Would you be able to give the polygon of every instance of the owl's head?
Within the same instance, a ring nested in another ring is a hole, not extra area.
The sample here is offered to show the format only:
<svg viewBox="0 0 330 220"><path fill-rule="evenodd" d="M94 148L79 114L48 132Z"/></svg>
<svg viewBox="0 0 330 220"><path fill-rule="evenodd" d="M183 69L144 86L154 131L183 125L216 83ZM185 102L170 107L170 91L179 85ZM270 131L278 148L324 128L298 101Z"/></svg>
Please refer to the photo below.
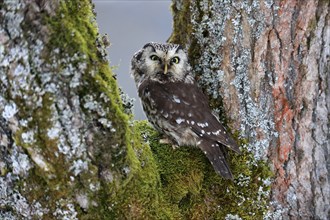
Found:
<svg viewBox="0 0 330 220"><path fill-rule="evenodd" d="M191 70L185 50L179 45L175 44L148 43L133 56L131 63L131 73L134 78L137 85L138 86L146 80L150 80L157 81L161 83L171 82L182 81L189 83L193 83L193 78L191 74Z"/></svg>

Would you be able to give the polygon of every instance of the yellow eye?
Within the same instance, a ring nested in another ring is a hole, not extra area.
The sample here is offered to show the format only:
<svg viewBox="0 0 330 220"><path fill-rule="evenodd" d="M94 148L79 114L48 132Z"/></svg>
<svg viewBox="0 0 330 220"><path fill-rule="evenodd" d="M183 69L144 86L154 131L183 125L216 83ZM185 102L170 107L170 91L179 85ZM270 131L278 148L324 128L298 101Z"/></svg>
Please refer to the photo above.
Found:
<svg viewBox="0 0 330 220"><path fill-rule="evenodd" d="M159 57L155 55L152 55L151 54L150 59L154 61L158 61L159 59Z"/></svg>
<svg viewBox="0 0 330 220"><path fill-rule="evenodd" d="M178 64L180 60L179 57L173 57L171 60L172 63Z"/></svg>

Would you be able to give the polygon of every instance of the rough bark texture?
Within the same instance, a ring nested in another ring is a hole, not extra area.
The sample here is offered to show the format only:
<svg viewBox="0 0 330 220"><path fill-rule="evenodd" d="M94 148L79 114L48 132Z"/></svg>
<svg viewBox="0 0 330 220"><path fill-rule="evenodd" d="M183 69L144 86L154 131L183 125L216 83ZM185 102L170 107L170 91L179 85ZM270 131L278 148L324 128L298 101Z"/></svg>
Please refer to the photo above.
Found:
<svg viewBox="0 0 330 220"><path fill-rule="evenodd" d="M143 150L138 135L133 135L133 129L129 127L128 117L125 113L116 83L105 56L105 50L99 37L90 1L10 1L0 1L0 154L0 219L115 219L121 211L127 216L134 215L134 211L127 211L129 203L140 204L135 201L140 198L145 201L148 194L149 204L155 202L152 191L157 182L156 175L149 174L148 185L141 189L138 185L143 175L137 174L142 170L132 148ZM130 197L125 199L121 184L129 188L133 185L139 193L130 190ZM144 170L154 169L153 164L144 166ZM142 156L146 156L150 150L146 149ZM133 184L131 175L137 175Z"/></svg>
<svg viewBox="0 0 330 220"><path fill-rule="evenodd" d="M145 121L133 122L126 107L131 105L119 91L114 77L107 61L104 46L105 42L98 34L91 3L87 0L51 1L0 0L0 219L203 219L207 218L222 219L227 216L239 216L252 219L261 218L267 210L267 199L269 195L269 169L265 163L256 161L245 148L241 156L234 155L227 159L236 178L233 182L224 180L217 175L201 151L194 148L184 147L174 151L171 146L159 144L160 137Z"/></svg>
<svg viewBox="0 0 330 220"><path fill-rule="evenodd" d="M213 99L222 98L224 110L233 129L238 129L242 136L249 139L249 147L257 158L268 158L273 167L275 177L272 185L271 202L273 209L272 218L295 219L330 219L330 107L330 2L324 0L296 1L292 0L274 1L187 1L175 0L173 6L175 13L174 32L169 41L186 45L201 85ZM180 27L186 27L182 32Z"/></svg>
<svg viewBox="0 0 330 220"><path fill-rule="evenodd" d="M329 1L323 1L185 1L173 0L174 31L170 41L182 44L188 48L191 61L201 86L210 97L212 105L238 137L242 150L242 155L233 155L229 152L228 159L235 178L233 182L224 180L215 173L205 157L198 149L183 147L174 151L171 146L159 144L159 135L145 122L132 122L124 106L130 106L120 94L111 70L106 61L104 43L98 35L91 4L88 0L56 1L46 1L0 0L0 219L230 219L302 219L329 219L329 105L330 101L329 52ZM270 193L271 174L263 159L267 158L272 165L275 176L272 183L271 204L272 212L267 212Z"/></svg>

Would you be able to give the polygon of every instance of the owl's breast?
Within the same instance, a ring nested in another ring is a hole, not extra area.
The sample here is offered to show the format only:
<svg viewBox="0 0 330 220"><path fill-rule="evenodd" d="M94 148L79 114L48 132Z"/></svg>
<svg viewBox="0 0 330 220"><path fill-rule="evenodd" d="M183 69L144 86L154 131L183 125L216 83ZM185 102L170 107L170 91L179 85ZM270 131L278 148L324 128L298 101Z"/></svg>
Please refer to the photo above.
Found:
<svg viewBox="0 0 330 220"><path fill-rule="evenodd" d="M140 96L143 108L150 123L159 131L165 134L177 143L177 145L191 145L195 146L198 145L199 137L192 129L191 125L187 123L189 120L193 120L194 117L200 117L201 112L205 112L209 109L205 98L193 85L184 83L167 83L163 84L146 80L139 88L139 96Z"/></svg>

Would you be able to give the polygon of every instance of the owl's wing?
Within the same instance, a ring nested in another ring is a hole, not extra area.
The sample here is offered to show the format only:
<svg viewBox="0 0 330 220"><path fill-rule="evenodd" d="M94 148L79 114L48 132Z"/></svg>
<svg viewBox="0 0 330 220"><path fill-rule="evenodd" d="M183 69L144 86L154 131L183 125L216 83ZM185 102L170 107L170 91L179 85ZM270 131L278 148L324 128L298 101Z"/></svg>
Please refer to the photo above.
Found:
<svg viewBox="0 0 330 220"><path fill-rule="evenodd" d="M184 126L188 127L202 139L210 142L218 142L239 153L240 153L239 147L235 141L213 114L208 104L208 100L207 98L196 84L189 84L181 82L170 82L162 84L161 83L149 81L139 87L139 94L143 102L148 102L148 105L169 123L174 126Z"/></svg>

